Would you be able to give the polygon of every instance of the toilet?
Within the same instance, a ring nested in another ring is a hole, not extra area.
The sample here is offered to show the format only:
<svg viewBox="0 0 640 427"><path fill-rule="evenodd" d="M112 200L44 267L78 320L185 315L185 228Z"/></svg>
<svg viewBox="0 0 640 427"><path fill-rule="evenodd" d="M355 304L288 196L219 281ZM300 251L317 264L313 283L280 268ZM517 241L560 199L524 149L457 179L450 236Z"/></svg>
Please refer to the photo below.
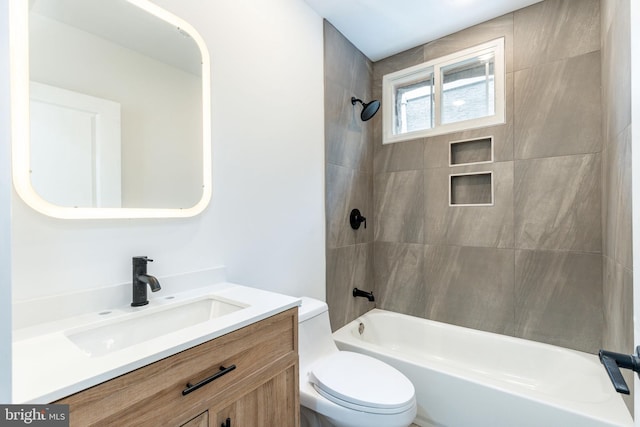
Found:
<svg viewBox="0 0 640 427"><path fill-rule="evenodd" d="M332 338L327 305L321 301L302 296L302 304L299 308L299 333L301 427L407 427L414 421L417 409L414 386L401 372L379 360L362 354L338 350Z"/></svg>

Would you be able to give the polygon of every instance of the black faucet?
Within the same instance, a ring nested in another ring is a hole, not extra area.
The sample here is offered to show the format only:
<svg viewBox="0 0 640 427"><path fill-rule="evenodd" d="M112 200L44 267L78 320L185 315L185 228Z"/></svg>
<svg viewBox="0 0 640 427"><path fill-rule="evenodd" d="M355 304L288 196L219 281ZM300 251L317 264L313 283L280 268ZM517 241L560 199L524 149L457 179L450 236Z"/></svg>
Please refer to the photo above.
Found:
<svg viewBox="0 0 640 427"><path fill-rule="evenodd" d="M374 297L373 292L368 292L354 288L352 293L353 297L366 297L370 302L376 301Z"/></svg>
<svg viewBox="0 0 640 427"><path fill-rule="evenodd" d="M132 263L133 267L132 272L133 298L131 306L136 307L143 306L148 304L147 295L147 283L153 292L158 292L161 288L159 282L155 277L147 274L147 262L153 262L153 260L148 258L145 256L132 257Z"/></svg>

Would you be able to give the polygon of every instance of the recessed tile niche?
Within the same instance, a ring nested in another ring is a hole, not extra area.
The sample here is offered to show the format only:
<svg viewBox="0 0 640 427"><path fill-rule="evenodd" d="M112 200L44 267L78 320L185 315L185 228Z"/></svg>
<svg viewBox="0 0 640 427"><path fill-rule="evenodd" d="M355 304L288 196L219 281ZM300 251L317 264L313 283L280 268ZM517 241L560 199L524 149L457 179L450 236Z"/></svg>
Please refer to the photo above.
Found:
<svg viewBox="0 0 640 427"><path fill-rule="evenodd" d="M489 171L455 174L451 174L449 180L449 206L493 206L493 173ZM493 162L493 137L489 136L469 140L453 141L449 142L449 167L487 163Z"/></svg>
<svg viewBox="0 0 640 427"><path fill-rule="evenodd" d="M492 180L493 176L493 172L480 172L476 173L454 175L450 175L450 206L493 206L493 184Z"/></svg>
<svg viewBox="0 0 640 427"><path fill-rule="evenodd" d="M493 161L493 137L490 136L471 140L455 141L450 142L450 148L449 152L450 166L456 166L480 163L488 163Z"/></svg>

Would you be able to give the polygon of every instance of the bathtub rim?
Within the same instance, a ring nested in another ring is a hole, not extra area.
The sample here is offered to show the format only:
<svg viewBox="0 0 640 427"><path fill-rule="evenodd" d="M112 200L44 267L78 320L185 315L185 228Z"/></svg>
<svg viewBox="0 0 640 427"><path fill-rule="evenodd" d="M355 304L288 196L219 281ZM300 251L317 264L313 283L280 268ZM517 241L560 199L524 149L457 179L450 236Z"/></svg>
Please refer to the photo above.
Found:
<svg viewBox="0 0 640 427"><path fill-rule="evenodd" d="M505 387L505 382L501 380L491 380L487 382L487 378L479 378L476 374L469 375L471 371L458 368L450 364L436 363L437 367L426 365L412 355L405 355L400 352L388 349L378 344L358 340L352 335L352 331L357 331L359 323L375 316L383 315L404 318L454 330L459 330L475 335L488 335L500 340L517 344L522 342L556 352L564 353L574 357L578 357L601 368L597 356L589 353L541 342L466 327L377 308L374 308L341 327L332 334L337 346L342 350L355 351L365 350L363 352L373 357L380 354L391 359L396 359L411 366L445 373L458 379L513 395L575 414L581 416L586 416L605 423L617 422L626 425L633 426L633 419L622 399L612 388L605 393L607 398L594 402L577 401L563 396L553 396L533 390L522 391L515 387ZM602 412L605 408L611 406L620 415L613 418ZM607 386L610 384L603 367L598 375L604 378ZM621 417L629 420L618 419Z"/></svg>

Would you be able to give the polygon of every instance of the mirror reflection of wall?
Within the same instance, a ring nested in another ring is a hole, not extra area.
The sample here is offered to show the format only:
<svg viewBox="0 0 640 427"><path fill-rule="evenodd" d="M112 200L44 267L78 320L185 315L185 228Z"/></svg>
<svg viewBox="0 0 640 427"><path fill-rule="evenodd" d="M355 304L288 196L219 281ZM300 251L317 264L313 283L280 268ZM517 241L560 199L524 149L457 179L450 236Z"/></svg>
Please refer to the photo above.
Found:
<svg viewBox="0 0 640 427"><path fill-rule="evenodd" d="M82 110L88 120L70 119L72 125L53 130L44 129L35 130L33 126L47 126L45 121L37 120L32 99L32 134L53 136L45 142L52 145L43 153L36 153L42 142L32 144L32 176L41 171L49 175L40 180L50 183L66 196L73 192L68 183L74 181L67 166L66 174L59 173L66 163L85 161L93 163L76 168L85 172L75 180L83 183L83 191L95 191L97 195L48 200L56 205L83 206L150 208L190 208L202 198L202 95L201 58L198 46L186 33L123 0L36 0L31 2L30 23L30 81L51 87L116 104L120 107L120 130L107 132L114 140L109 144L119 144L120 171L99 157L115 155L106 153L96 141L101 139L86 128L102 120L102 115ZM120 176L120 200L104 193L104 187L115 186L116 179L100 175L101 169ZM80 144L88 148L73 150L70 140L86 133L94 140ZM48 170L34 163L51 158ZM71 158L69 151L91 151ZM56 159L58 155L67 159Z"/></svg>
<svg viewBox="0 0 640 427"><path fill-rule="evenodd" d="M119 103L31 81L30 88L30 177L33 188L42 197L53 204L62 206L121 207L122 202L121 169L121 111Z"/></svg>

